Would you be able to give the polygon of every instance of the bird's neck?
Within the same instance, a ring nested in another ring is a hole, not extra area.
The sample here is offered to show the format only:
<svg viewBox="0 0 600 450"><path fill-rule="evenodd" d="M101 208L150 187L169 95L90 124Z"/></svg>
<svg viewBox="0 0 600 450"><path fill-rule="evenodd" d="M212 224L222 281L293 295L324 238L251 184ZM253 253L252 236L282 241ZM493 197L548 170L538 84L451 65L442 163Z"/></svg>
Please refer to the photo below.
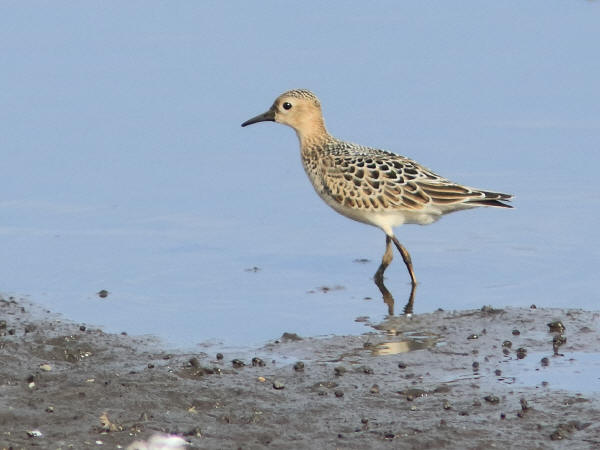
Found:
<svg viewBox="0 0 600 450"><path fill-rule="evenodd" d="M298 137L301 148L317 147L332 139L326 128L323 120L320 118L311 121L311 122L295 130Z"/></svg>

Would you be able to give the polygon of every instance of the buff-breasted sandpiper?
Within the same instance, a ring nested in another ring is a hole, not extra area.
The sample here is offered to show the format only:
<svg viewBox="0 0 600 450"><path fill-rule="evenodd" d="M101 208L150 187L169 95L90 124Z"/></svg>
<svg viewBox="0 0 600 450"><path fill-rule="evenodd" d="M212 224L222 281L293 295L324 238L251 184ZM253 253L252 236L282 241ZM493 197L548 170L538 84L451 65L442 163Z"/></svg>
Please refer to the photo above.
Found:
<svg viewBox="0 0 600 450"><path fill-rule="evenodd" d="M298 135L303 166L316 191L323 200L337 212L351 219L378 227L386 233L386 249L375 277L375 281L382 281L384 271L393 259L392 241L402 256L414 286L416 282L410 254L393 234L393 228L406 223L426 225L434 222L446 213L482 206L512 208L503 202L511 199L513 195L482 190L460 185L438 175L410 159L387 151L358 145L339 140L329 134L325 126L320 101L312 92L304 89L286 91L278 97L268 111L244 122L241 127L264 121L274 121L292 127Z"/></svg>

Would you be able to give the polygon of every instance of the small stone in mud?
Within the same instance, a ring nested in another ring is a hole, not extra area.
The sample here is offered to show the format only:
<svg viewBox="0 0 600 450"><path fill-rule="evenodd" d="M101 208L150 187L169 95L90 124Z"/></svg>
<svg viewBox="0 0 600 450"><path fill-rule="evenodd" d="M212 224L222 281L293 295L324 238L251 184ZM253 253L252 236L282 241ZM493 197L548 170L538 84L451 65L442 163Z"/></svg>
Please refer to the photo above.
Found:
<svg viewBox="0 0 600 450"><path fill-rule="evenodd" d="M296 333L284 332L281 337L280 340L282 342L295 341L299 341L304 339L297 334Z"/></svg>
<svg viewBox="0 0 600 450"><path fill-rule="evenodd" d="M503 348L503 350L502 351L505 356L508 356L510 354L510 350L507 348Z"/></svg>
<svg viewBox="0 0 600 450"><path fill-rule="evenodd" d="M82 325L79 327L80 331L84 332L85 330L86 332L86 326Z"/></svg>
<svg viewBox="0 0 600 450"><path fill-rule="evenodd" d="M517 329L513 329L512 332L513 335L516 336L520 335L520 331Z"/></svg>
<svg viewBox="0 0 600 450"><path fill-rule="evenodd" d="M337 366L339 367L334 368L334 374L337 376L341 376L346 372L346 368L342 366Z"/></svg>
<svg viewBox="0 0 600 450"><path fill-rule="evenodd" d="M401 361L398 363L398 367L401 369L405 369L407 366L407 364L405 362Z"/></svg>
<svg viewBox="0 0 600 450"><path fill-rule="evenodd" d="M380 391L379 386L376 384L374 384L370 389L370 393L374 394L378 394Z"/></svg>
<svg viewBox="0 0 600 450"><path fill-rule="evenodd" d="M371 367L365 366L362 367L362 372L365 374L374 374L374 370Z"/></svg>
<svg viewBox="0 0 600 450"><path fill-rule="evenodd" d="M544 366L544 367L549 365L549 358L545 357L544 356L541 360L541 365Z"/></svg>
<svg viewBox="0 0 600 450"><path fill-rule="evenodd" d="M553 338L553 350L555 355L558 355L558 352L559 348L567 342L567 340L566 336L562 335L555 335Z"/></svg>
<svg viewBox="0 0 600 450"><path fill-rule="evenodd" d="M99 291L98 290L97 295L101 298L105 298L109 295L109 291L103 289Z"/></svg>
<svg viewBox="0 0 600 450"><path fill-rule="evenodd" d="M503 340L502 347L508 348L511 348L512 346L512 342L509 340L505 340L504 342Z"/></svg>
<svg viewBox="0 0 600 450"><path fill-rule="evenodd" d="M495 373L496 376L501 376L502 372L500 369L496 369L494 373Z"/></svg>
<svg viewBox="0 0 600 450"><path fill-rule="evenodd" d="M199 361L196 357L192 357L188 362L191 367L196 368L200 367L200 365Z"/></svg>
<svg viewBox="0 0 600 450"><path fill-rule="evenodd" d="M500 417L503 421L506 417L506 414L505 413L502 413L501 412Z"/></svg>
<svg viewBox="0 0 600 450"><path fill-rule="evenodd" d="M43 436L43 434L38 430L32 430L26 432L29 437L32 438L39 438Z"/></svg>
<svg viewBox="0 0 600 450"><path fill-rule="evenodd" d="M52 367L48 364L42 364L39 366L40 370L45 371L51 371L52 369Z"/></svg>
<svg viewBox="0 0 600 450"><path fill-rule="evenodd" d="M530 309L537 309L537 306L535 304L531 304L533 305L530 305Z"/></svg>
<svg viewBox="0 0 600 450"><path fill-rule="evenodd" d="M262 359L258 357L254 357L253 359L252 357L252 366L255 367L262 367L266 366L266 363Z"/></svg>
<svg viewBox="0 0 600 450"><path fill-rule="evenodd" d="M334 392L336 397L339 398L343 397L344 396L344 392L340 390L337 390Z"/></svg>
<svg viewBox="0 0 600 450"><path fill-rule="evenodd" d="M467 337L468 340L473 340L478 339L479 336L476 334L472 334L468 336Z"/></svg>
<svg viewBox="0 0 600 450"><path fill-rule="evenodd" d="M280 390L285 388L284 384L281 380L277 380L277 379L273 381L273 388L277 390Z"/></svg>
<svg viewBox="0 0 600 450"><path fill-rule="evenodd" d="M450 403L446 400L443 403L443 408L444 410L448 410L452 409L452 407Z"/></svg>
<svg viewBox="0 0 600 450"><path fill-rule="evenodd" d="M406 396L406 400L408 401L412 401L416 398L427 396L427 391L426 391L422 389L415 388L411 388L406 390L398 391L399 394L404 395Z"/></svg>
<svg viewBox="0 0 600 450"><path fill-rule="evenodd" d="M216 359L218 360L222 360L224 357L222 353L217 353L216 355Z"/></svg>
<svg viewBox="0 0 600 450"><path fill-rule="evenodd" d="M526 357L527 353L527 349L522 347L521 347L517 349L516 354L517 352L517 357L518 359L522 359Z"/></svg>
<svg viewBox="0 0 600 450"><path fill-rule="evenodd" d="M475 361L472 363L472 367L474 371L478 371L479 367L479 362Z"/></svg>
<svg viewBox="0 0 600 450"><path fill-rule="evenodd" d="M232 362L233 367L236 368L241 368L245 366L245 363L239 359L233 359Z"/></svg>
<svg viewBox="0 0 600 450"><path fill-rule="evenodd" d="M560 428L559 428L553 432L550 436L550 439L553 440L562 440L569 434Z"/></svg>
<svg viewBox="0 0 600 450"><path fill-rule="evenodd" d="M303 371L305 367L305 365L303 361L299 361L295 363L293 367L295 371Z"/></svg>
<svg viewBox="0 0 600 450"><path fill-rule="evenodd" d="M147 366L149 369L153 369L155 366L154 364L150 363L148 363Z"/></svg>
<svg viewBox="0 0 600 450"><path fill-rule="evenodd" d="M547 324L548 328L549 326L549 331L552 332L562 333L567 329L564 325L560 320L556 320Z"/></svg>
<svg viewBox="0 0 600 450"><path fill-rule="evenodd" d="M492 395L488 395L484 397L484 400L490 403L495 404L499 403L500 400L498 396Z"/></svg>
<svg viewBox="0 0 600 450"><path fill-rule="evenodd" d="M48 413L52 413L54 412L54 408L53 406L49 406L44 410Z"/></svg>
<svg viewBox="0 0 600 450"><path fill-rule="evenodd" d="M7 324L6 320L0 320L0 329L5 329L7 328Z"/></svg>
<svg viewBox="0 0 600 450"><path fill-rule="evenodd" d="M327 390L323 389L325 388L320 388L317 392L319 396L327 396L328 394Z"/></svg>

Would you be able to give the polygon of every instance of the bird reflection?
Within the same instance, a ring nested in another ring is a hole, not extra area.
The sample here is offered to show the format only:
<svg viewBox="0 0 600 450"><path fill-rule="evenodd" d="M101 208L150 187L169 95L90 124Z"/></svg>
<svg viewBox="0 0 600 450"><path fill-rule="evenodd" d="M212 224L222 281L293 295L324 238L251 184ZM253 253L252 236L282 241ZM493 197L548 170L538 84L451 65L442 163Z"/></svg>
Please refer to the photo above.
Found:
<svg viewBox="0 0 600 450"><path fill-rule="evenodd" d="M395 301L391 293L387 288L384 283L383 278L383 271L380 266L374 277L374 282L382 294L384 303L388 306L388 315L393 316L394 314L394 307ZM411 289L408 300L406 304L403 309L403 315L409 315L413 313L413 309L414 301L416 290L416 284L411 284Z"/></svg>

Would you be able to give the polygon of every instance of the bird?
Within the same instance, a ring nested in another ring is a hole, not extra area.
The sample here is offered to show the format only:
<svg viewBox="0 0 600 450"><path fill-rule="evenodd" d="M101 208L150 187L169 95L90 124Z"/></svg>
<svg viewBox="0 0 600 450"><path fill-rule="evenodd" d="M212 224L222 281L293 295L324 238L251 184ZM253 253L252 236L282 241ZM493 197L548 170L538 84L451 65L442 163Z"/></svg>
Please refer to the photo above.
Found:
<svg viewBox="0 0 600 450"><path fill-rule="evenodd" d="M413 160L389 151L350 143L333 137L326 129L320 101L314 93L306 89L293 89L285 92L278 96L268 110L242 123L242 127L261 122L271 121L286 125L294 129L298 137L302 164L317 194L335 211L350 219L380 228L386 235L386 248L381 263L374 276L375 281L382 283L384 272L393 260L392 242L402 257L408 271L413 289L417 283L411 256L395 235L393 228L405 224L429 225L448 213L482 206L504 208L513 208L504 202L512 200L513 195L474 188L455 183L437 174Z"/></svg>

